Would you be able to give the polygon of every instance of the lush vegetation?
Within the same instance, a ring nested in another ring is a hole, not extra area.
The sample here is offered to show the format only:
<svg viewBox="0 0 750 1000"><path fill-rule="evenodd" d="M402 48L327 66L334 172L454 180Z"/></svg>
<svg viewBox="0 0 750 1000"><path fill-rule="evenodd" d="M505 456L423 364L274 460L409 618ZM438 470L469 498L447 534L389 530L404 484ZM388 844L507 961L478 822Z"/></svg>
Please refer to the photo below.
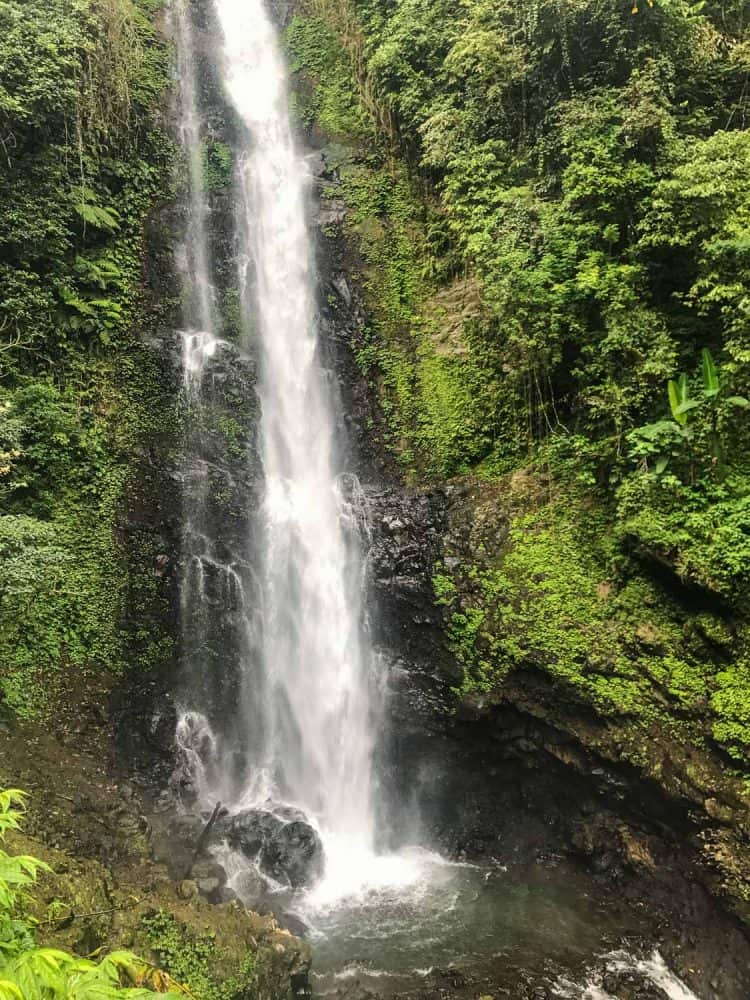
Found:
<svg viewBox="0 0 750 1000"><path fill-rule="evenodd" d="M652 4L586 0L461 0L308 0L288 31L295 66L314 82L298 103L301 119L319 123L332 140L327 153L351 210L346 225L364 260L364 282L372 319L357 349L385 414L391 447L412 479L469 476L505 484L487 491L496 532L463 566L436 578L436 597L447 606L452 645L465 666L464 690L493 689L514 667L534 665L602 713L703 721L703 734L743 761L750 746L746 609L750 586L750 342L749 338L750 134L747 130L750 6L742 0L657 0ZM520 469L536 485L520 508L509 497Z"/></svg>
<svg viewBox="0 0 750 1000"><path fill-rule="evenodd" d="M0 848L0 999L5 1000L143 1000L157 993L178 993L191 996L190 991L166 974L128 952L122 951L92 959L75 956L57 948L40 946L36 943L35 921L29 912L30 893L39 872L50 870L44 863L30 856L13 856ZM19 829L23 813L25 794L16 790L0 791L0 845L8 831Z"/></svg>
<svg viewBox="0 0 750 1000"><path fill-rule="evenodd" d="M125 558L148 558L133 537L127 557L115 530L135 451L143 447L159 411L158 373L143 343L142 272L144 222L158 195L168 189L170 147L159 125L159 102L168 79L167 53L152 24L161 0L1 0L0 5L0 481L0 705L24 717L42 713L62 684L69 689L84 670L116 671L125 656L122 624L126 606L147 608L156 601L147 565L137 586L125 570ZM163 636L130 637L130 655L148 660L159 654Z"/></svg>
<svg viewBox="0 0 750 1000"><path fill-rule="evenodd" d="M143 919L143 928L151 949L158 957L160 964L181 982L188 983L192 995L198 1000L241 1000L263 996L263 972L256 952L249 951L238 965L231 966L232 974L225 977L223 970L227 963L227 957L213 934L189 932L169 913L160 910Z"/></svg>
<svg viewBox="0 0 750 1000"><path fill-rule="evenodd" d="M728 449L736 449L732 393L742 396L747 384L743 253L748 221L747 165L750 147L744 127L747 56L744 4L658 4L633 14L626 4L602 2L444 3L316 0L308 5L327 21L296 21L290 41L299 64L325 76L314 112L325 127L361 138L377 124L409 159L413 194L391 188L385 151L346 165L348 170L378 167L380 190L369 182L367 218L390 229L384 239L395 242L400 231L410 246L411 260L379 302L381 328L411 366L414 393L421 400L415 425L404 424L418 469L446 474L472 470L503 471L549 437L565 436L604 482L626 477L635 457L628 435L664 411L663 387L683 367L696 379L704 346L715 350L729 389L715 417ZM364 105L380 109L375 122L358 113L342 73L351 72L330 43L332 26L351 47ZM455 424L448 437L439 410L420 395L421 384L440 385L429 369L439 363ZM702 446L697 458L711 466L711 453Z"/></svg>

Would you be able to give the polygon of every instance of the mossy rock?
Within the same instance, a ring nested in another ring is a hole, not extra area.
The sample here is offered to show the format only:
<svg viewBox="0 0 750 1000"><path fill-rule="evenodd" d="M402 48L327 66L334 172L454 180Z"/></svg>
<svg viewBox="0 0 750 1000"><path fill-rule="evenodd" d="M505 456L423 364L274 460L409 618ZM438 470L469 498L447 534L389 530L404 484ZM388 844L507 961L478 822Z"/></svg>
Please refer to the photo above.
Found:
<svg viewBox="0 0 750 1000"><path fill-rule="evenodd" d="M48 863L53 873L41 876L32 911L38 923L39 942L87 956L98 949L130 949L188 986L196 1000L275 1000L288 994L292 977L306 973L310 964L309 946L278 926L274 918L247 911L237 900L215 906L198 896L182 899L178 884L172 881L164 868L142 857L141 863L114 872L97 861L76 859L23 834L11 833L6 844L10 852L35 856Z"/></svg>
<svg viewBox="0 0 750 1000"><path fill-rule="evenodd" d="M557 489L527 474L520 483L518 475L491 486L475 481L454 494L443 558L433 580L436 604L443 612L446 643L463 673L453 692L463 717L476 719L505 702L571 736L584 748L618 767L635 768L640 780L651 779L676 803L693 812L702 831L697 847L715 890L726 895L745 919L750 885L750 859L744 842L750 825L750 779L745 769L750 738L743 706L748 690L737 681L745 669L744 624L683 601L682 596L635 565L623 563L604 511L585 494ZM730 753L738 758L736 768L727 766Z"/></svg>

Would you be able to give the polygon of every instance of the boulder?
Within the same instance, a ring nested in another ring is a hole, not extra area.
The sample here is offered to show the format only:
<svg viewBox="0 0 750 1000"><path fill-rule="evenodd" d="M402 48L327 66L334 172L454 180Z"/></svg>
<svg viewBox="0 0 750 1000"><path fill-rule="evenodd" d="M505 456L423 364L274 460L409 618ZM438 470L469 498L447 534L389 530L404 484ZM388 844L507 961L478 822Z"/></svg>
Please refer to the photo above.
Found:
<svg viewBox="0 0 750 1000"><path fill-rule="evenodd" d="M289 911L283 911L276 917L279 925L297 937L304 939L309 933L310 929L307 923L299 915Z"/></svg>
<svg viewBox="0 0 750 1000"><path fill-rule="evenodd" d="M191 871L191 878L196 884L200 892L212 902L223 902L223 891L226 887L227 877L225 870L221 865L211 860L200 860L193 865Z"/></svg>
<svg viewBox="0 0 750 1000"><path fill-rule="evenodd" d="M291 807L281 806L267 809L249 809L236 814L232 819L228 832L229 845L242 852L247 858L256 862L260 870L277 881L288 884L295 888L310 885L321 876L324 865L324 855L322 841L303 813Z"/></svg>
<svg viewBox="0 0 750 1000"><path fill-rule="evenodd" d="M177 894L181 900L190 900L198 894L198 887L194 881L186 879L184 879L177 885Z"/></svg>
<svg viewBox="0 0 750 1000"><path fill-rule="evenodd" d="M254 867L245 870L235 877L236 893L246 906L260 913L265 912L268 906L268 899L269 887L265 877Z"/></svg>

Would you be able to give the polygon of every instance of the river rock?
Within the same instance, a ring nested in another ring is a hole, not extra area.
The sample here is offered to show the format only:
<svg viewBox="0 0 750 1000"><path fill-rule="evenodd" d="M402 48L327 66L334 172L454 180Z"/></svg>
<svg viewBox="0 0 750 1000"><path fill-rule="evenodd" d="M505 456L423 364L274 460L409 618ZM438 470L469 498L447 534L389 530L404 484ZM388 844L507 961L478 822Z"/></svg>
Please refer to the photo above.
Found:
<svg viewBox="0 0 750 1000"><path fill-rule="evenodd" d="M307 923L298 915L289 911L283 911L276 917L280 926L299 938L305 938L309 932L310 929Z"/></svg>
<svg viewBox="0 0 750 1000"><path fill-rule="evenodd" d="M280 806L272 810L260 809L245 810L233 816L228 833L228 839L231 846L241 851L247 858L256 862L260 870L278 881L287 882L295 888L312 884L321 876L324 865L324 855L322 842L318 834L301 811L288 807Z"/></svg>
<svg viewBox="0 0 750 1000"><path fill-rule="evenodd" d="M269 886L263 875L256 868L250 867L235 877L235 883L237 894L247 906L260 913L265 912L268 905L268 896Z"/></svg>

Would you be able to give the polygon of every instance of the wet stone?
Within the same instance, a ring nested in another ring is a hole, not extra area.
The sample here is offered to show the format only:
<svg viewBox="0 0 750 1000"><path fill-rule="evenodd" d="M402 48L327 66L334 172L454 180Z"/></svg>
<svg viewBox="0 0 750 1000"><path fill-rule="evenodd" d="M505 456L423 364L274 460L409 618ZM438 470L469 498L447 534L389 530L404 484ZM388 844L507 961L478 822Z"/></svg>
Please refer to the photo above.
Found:
<svg viewBox="0 0 750 1000"><path fill-rule="evenodd" d="M234 816L228 831L228 839L231 846L239 850L250 860L256 863L261 872L282 883L287 883L295 888L310 885L321 877L324 866L324 856L322 840L301 811L281 806L271 810L259 809L246 810Z"/></svg>

